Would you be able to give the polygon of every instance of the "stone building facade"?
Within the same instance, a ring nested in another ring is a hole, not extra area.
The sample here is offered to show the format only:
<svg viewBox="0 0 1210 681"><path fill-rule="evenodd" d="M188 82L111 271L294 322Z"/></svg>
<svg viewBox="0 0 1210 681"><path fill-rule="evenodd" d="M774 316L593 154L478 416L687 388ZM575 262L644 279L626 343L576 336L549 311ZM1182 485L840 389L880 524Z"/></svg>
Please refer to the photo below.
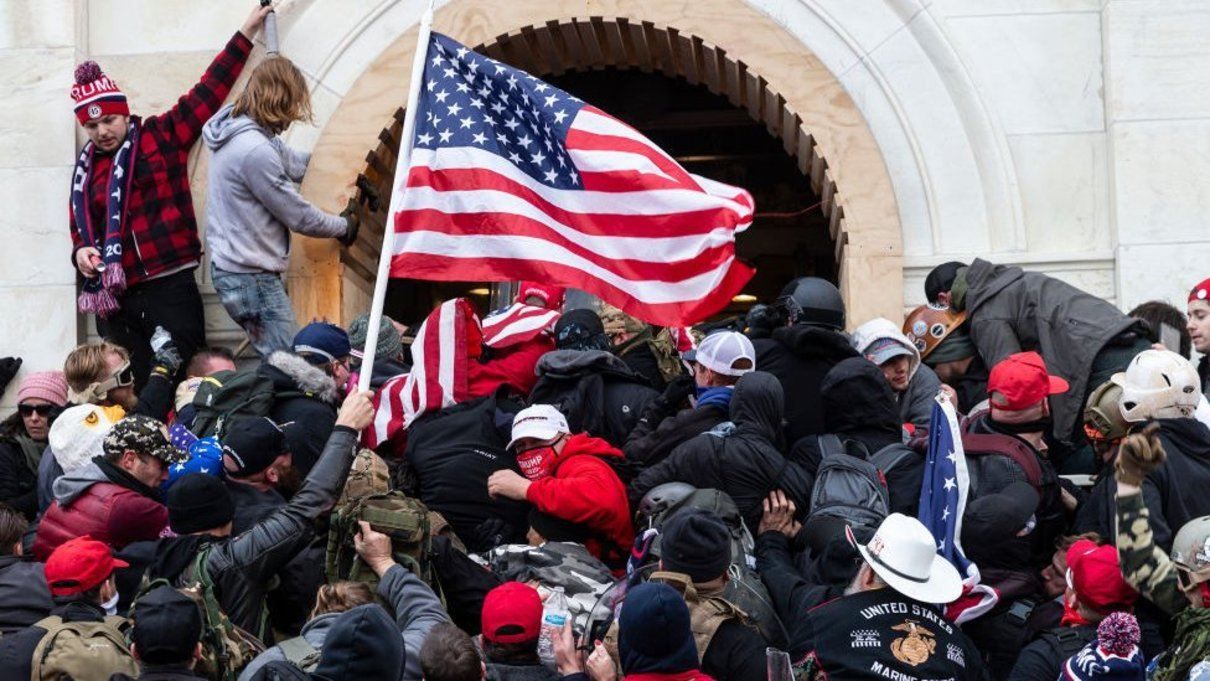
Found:
<svg viewBox="0 0 1210 681"><path fill-rule="evenodd" d="M1210 54L1203 37L1210 31L1210 3L1190 0L536 0L507 3L479 0L438 1L434 28L466 44L508 52L539 29L560 37L549 53L530 57L548 70L621 67L646 68L707 86L745 110L780 140L819 194L836 247L837 271L855 323L877 314L892 316L922 299L921 280L935 263L978 256L1047 271L1127 307L1155 297L1181 305L1187 288L1210 272L1210 232L1202 219L1210 199ZM128 92L134 112L160 112L193 83L246 14L251 3L166 0L0 0L0 79L5 85L0 152L0 355L20 354L32 370L57 367L70 347L89 335L89 323L75 314L66 204L72 164L82 141L67 97L73 66L92 57ZM313 86L316 120L288 131L288 143L314 152L303 194L334 213L343 206L381 131L405 98L421 0L290 0L279 15L282 50L302 68ZM317 314L345 320L369 301L364 280L343 264L338 245L299 240L288 282L301 320ZM202 267L211 339L234 344L241 337L216 301ZM192 177L198 212L202 217L206 154L195 148Z"/></svg>

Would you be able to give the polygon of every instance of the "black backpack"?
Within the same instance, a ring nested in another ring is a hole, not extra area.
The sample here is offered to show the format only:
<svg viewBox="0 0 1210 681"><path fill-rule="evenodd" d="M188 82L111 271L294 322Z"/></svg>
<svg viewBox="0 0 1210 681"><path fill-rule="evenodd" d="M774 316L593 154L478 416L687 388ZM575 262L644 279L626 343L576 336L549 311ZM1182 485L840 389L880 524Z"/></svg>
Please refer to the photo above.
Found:
<svg viewBox="0 0 1210 681"><path fill-rule="evenodd" d="M293 391L277 392L272 378L261 374L257 369L219 371L203 378L193 401L196 413L191 430L200 437L216 436L222 438L224 425L231 417L239 415L258 416L268 416L276 400L304 396L303 392Z"/></svg>
<svg viewBox="0 0 1210 681"><path fill-rule="evenodd" d="M850 525L859 538L871 536L891 510L891 501L885 474L919 455L907 445L892 444L870 455L862 443L850 440L843 441L833 433L817 436L820 460L812 493L807 523L818 518L840 518Z"/></svg>

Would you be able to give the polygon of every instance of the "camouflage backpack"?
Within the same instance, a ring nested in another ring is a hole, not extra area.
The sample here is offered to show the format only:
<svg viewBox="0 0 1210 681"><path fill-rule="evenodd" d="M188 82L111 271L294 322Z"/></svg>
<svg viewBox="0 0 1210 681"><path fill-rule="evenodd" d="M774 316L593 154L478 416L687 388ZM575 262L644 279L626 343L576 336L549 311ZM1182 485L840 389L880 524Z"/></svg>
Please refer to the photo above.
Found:
<svg viewBox="0 0 1210 681"><path fill-rule="evenodd" d="M206 544L199 551L193 562L183 575L186 586L176 589L196 602L202 614L202 657L198 661L195 668L196 673L213 681L236 681L240 671L266 648L257 636L232 623L222 609L215 593L214 585L206 565L213 544ZM144 581L131 607L131 611L144 595L161 586L174 586L164 579ZM265 624L263 612L260 630L264 630Z"/></svg>
<svg viewBox="0 0 1210 681"><path fill-rule="evenodd" d="M427 507L421 502L398 491L371 494L362 498L348 501L334 509L331 516L326 557L326 573L329 582L348 580L365 582L373 588L377 586L378 578L364 563L354 549L354 538L360 531L358 521L366 521L374 530L390 536L394 559L432 587L435 593L444 601L432 560L433 517Z"/></svg>
<svg viewBox="0 0 1210 681"><path fill-rule="evenodd" d="M342 493L338 501L338 507L371 495L385 493L390 491L390 471L385 460L368 448L361 448L355 455Z"/></svg>

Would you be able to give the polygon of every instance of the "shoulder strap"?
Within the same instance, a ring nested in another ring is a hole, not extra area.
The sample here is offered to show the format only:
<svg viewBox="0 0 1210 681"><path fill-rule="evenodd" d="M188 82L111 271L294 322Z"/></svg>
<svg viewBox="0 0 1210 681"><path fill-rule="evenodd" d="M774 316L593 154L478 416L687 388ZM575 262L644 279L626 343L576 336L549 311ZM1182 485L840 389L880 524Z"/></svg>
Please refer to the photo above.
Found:
<svg viewBox="0 0 1210 681"><path fill-rule="evenodd" d="M313 661L317 660L317 653L320 652L302 636L297 636L280 642L276 645L282 652L287 661L301 669Z"/></svg>
<svg viewBox="0 0 1210 681"><path fill-rule="evenodd" d="M817 436L817 440L821 462L827 459L847 454L844 444L836 434L822 434Z"/></svg>
<svg viewBox="0 0 1210 681"><path fill-rule="evenodd" d="M1086 642L1079 632L1071 627L1059 627L1042 632L1040 638L1062 659L1066 659L1081 649Z"/></svg>

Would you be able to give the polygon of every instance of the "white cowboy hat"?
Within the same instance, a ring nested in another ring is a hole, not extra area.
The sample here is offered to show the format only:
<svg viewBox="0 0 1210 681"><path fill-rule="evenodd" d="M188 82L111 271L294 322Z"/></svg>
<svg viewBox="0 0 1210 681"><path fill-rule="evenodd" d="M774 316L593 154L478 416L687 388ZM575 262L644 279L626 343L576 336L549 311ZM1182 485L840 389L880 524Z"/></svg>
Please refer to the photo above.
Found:
<svg viewBox="0 0 1210 681"><path fill-rule="evenodd" d="M897 513L892 513L883 521L867 544L856 546L862 557L888 586L907 597L926 603L935 604L951 603L962 594L963 580L955 567L945 558L937 553L935 540L930 532L919 520ZM850 541L854 541L851 529L846 528Z"/></svg>

